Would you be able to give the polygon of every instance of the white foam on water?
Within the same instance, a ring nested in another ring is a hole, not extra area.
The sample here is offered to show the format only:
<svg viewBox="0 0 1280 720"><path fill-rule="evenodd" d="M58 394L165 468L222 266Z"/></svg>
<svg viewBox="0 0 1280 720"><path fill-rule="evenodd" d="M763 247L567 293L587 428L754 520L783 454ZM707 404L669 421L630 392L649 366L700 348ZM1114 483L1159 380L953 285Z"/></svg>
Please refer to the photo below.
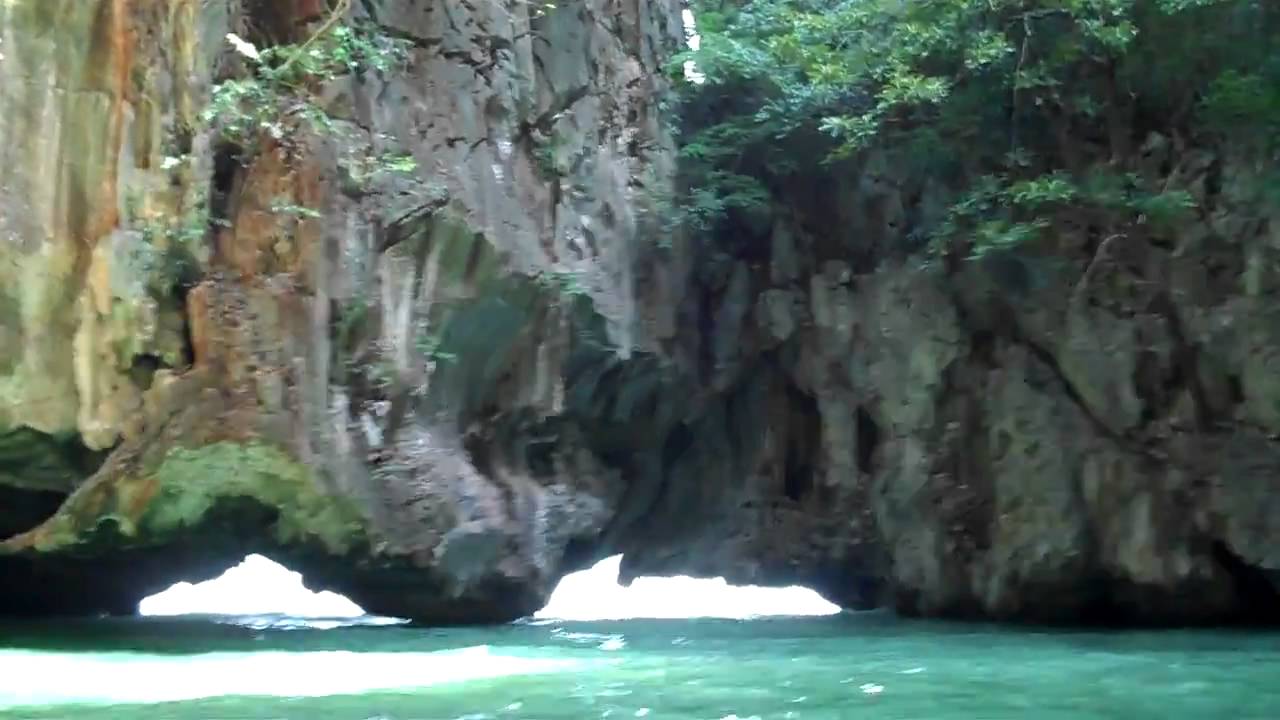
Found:
<svg viewBox="0 0 1280 720"><path fill-rule="evenodd" d="M443 684L510 676L564 672L580 668L587 663L579 660L508 656L483 645L456 650L425 653L350 652L346 651L225 653L182 656L130 653L59 653L0 650L0 709L49 704L126 704L182 701L227 696L314 697L423 689Z"/></svg>

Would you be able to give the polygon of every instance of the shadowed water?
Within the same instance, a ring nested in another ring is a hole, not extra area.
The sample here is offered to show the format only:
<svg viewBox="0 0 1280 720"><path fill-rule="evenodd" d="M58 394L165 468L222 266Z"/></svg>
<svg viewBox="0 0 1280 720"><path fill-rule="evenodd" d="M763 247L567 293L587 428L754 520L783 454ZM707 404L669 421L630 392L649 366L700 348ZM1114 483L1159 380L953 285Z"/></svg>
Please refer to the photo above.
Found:
<svg viewBox="0 0 1280 720"><path fill-rule="evenodd" d="M262 616L225 619L138 619L0 627L0 716L20 718L130 719L297 718L305 720L541 718L551 719L630 718L720 720L724 718L1055 719L1122 718L1273 720L1280 716L1280 634L1260 631L1066 632L905 621L875 613L826 618L735 620L639 620L583 623L543 621L494 628L436 629Z"/></svg>

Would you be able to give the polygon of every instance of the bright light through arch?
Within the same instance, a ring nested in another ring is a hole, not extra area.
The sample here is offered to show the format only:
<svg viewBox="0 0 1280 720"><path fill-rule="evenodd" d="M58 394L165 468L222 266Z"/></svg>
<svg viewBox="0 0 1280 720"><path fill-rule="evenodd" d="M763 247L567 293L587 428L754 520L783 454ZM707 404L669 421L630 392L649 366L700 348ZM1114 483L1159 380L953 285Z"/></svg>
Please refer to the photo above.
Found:
<svg viewBox="0 0 1280 720"><path fill-rule="evenodd" d="M731 586L722 579L698 579L684 576L670 577L642 577L635 579L629 587L623 587L617 582L621 555L605 559L589 569L566 576L556 588L547 606L536 614L537 618L581 621L650 618L696 618L700 617L741 619L771 616L812 616L837 614L842 610L812 590L801 587L772 588L752 586Z"/></svg>
<svg viewBox="0 0 1280 720"><path fill-rule="evenodd" d="M303 585L302 576L263 556L253 554L215 579L195 584L181 582L162 592L144 599L139 606L139 614L146 616L204 615L283 615L302 618L349 618L365 616L364 610L348 599L333 592L312 592Z"/></svg>
<svg viewBox="0 0 1280 720"><path fill-rule="evenodd" d="M674 619L703 617L744 619L753 617L832 615L841 609L810 589L799 587L775 588L730 585L722 579L700 579L688 577L640 577L627 588L617 582L621 556L614 556L597 563L594 567L565 577L536 618L581 621L650 618ZM139 613L145 616L209 615L238 616L261 616L278 615L299 618L345 619L365 617L364 611L349 599L332 592L312 592L303 585L302 576L260 555L251 555L215 579L195 584L181 582L140 602Z"/></svg>
<svg viewBox="0 0 1280 720"><path fill-rule="evenodd" d="M685 8L682 12L682 19L688 47L695 51L699 50L701 43L701 37L697 30L696 19L691 9ZM705 75L698 70L694 61L690 60L685 62L683 67L685 78L694 84L702 84L705 80Z"/></svg>

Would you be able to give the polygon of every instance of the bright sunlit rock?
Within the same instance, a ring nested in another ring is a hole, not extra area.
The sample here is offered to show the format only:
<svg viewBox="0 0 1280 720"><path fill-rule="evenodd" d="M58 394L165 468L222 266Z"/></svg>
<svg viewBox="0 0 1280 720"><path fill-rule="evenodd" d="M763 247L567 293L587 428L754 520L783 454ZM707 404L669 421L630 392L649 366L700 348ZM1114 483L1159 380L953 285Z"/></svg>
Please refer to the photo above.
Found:
<svg viewBox="0 0 1280 720"><path fill-rule="evenodd" d="M364 616L364 611L345 597L332 592L312 592L303 585L302 576L260 555L249 555L244 561L213 580L196 584L181 582L165 591L147 598L140 603L139 610L142 615L159 616L194 614L233 615L260 615L277 614L301 617L344 618Z"/></svg>
<svg viewBox="0 0 1280 720"><path fill-rule="evenodd" d="M614 556L600 562L592 568L565 577L557 587L548 604L536 617L545 619L592 620L636 618L691 618L695 617L744 618L767 616L800 616L837 614L841 609L812 590L801 587L771 588L751 586L731 586L722 579L699 579L682 576L668 578L650 577L638 578L627 588L617 582L621 556Z"/></svg>

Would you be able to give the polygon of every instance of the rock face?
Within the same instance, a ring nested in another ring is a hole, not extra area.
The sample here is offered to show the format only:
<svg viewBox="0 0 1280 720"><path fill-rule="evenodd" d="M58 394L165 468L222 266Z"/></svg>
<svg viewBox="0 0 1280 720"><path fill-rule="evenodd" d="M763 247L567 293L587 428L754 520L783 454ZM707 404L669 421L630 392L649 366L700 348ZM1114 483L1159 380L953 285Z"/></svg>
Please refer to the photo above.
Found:
<svg viewBox="0 0 1280 720"><path fill-rule="evenodd" d="M664 61L681 40L678 0L583 0L551 9L523 1L12 0L0 7L0 347L0 614L123 613L172 582L213 576L249 552L265 552L373 611L437 622L503 621L536 610L562 575L609 553L624 552L624 574L695 573L760 584L807 583L849 608L893 605L906 613L1057 621L1204 622L1280 618L1280 264L1280 211L1257 190L1264 167L1227 149L1186 148L1153 132L1137 170L1194 194L1205 214L1179 229L1103 238L1079 218L1060 217L1051 241L1025 255L929 269L896 251L936 202L929 179L896 175L870 156L856 173L781 190L773 214L715 237L665 236L657 209L674 173ZM363 30L350 49L398 48L387 63L306 78L305 93L231 104L232 118L206 112L255 69L226 33L258 48L303 47L334 18Z"/></svg>
<svg viewBox="0 0 1280 720"><path fill-rule="evenodd" d="M694 300L713 321L699 339L716 382L727 388L729 422L763 424L725 442L743 465L719 482L703 473L700 484L730 488L737 510L716 509L717 537L700 528L672 541L669 557L637 557L630 572L659 573L678 569L696 551L703 572L742 567L742 579L788 578L815 583L847 604L884 602L907 614L1034 621L1153 623L1275 621L1280 617L1280 431L1275 382L1280 205L1265 192L1268 163L1232 150L1189 147L1152 131L1132 169L1155 186L1186 189L1205 212L1174 229L1140 223L1126 233L1103 237L1088 217L1062 212L1046 239L1017 253L927 266L909 252L911 232L938 193L929 178L892 173L873 151L846 176L782 190L772 221L739 227L704 251Z"/></svg>
<svg viewBox="0 0 1280 720"><path fill-rule="evenodd" d="M659 320L639 283L645 262L640 230L648 196L666 184L673 153L660 105L666 85L660 64L682 35L675 0L588 0L556 11L528 2L350 2L227 0L21 0L0 6L0 163L0 456L1 612L130 612L140 598L180 578L212 575L251 549L270 553L375 611L442 621L501 620L536 610L566 567L574 543L593 541L614 516L622 489L617 470L589 448L578 416L611 385L599 376L643 350L646 327ZM309 77L305 93L231 104L231 119L208 114L234 81L253 82L252 60L226 39L228 32L266 52L273 46L358 53L387 52L387 60ZM310 40L337 21L362 33L328 50ZM251 127L236 138L227 127L245 119Z"/></svg>

